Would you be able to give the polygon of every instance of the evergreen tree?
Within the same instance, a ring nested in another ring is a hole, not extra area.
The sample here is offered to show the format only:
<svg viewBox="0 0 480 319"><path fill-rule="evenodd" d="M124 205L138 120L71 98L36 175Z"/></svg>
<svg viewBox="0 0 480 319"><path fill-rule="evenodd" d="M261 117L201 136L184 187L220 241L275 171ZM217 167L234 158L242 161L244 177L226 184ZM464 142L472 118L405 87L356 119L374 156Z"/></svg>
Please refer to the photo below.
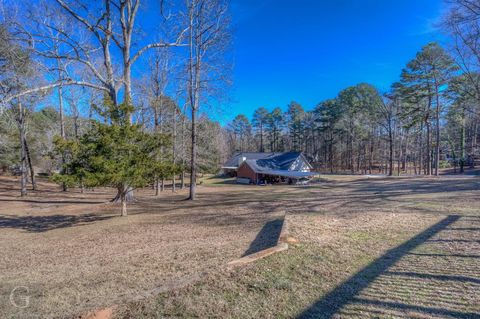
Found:
<svg viewBox="0 0 480 319"><path fill-rule="evenodd" d="M288 106L286 114L286 120L289 132L291 144L290 150L301 151L303 143L304 123L305 112L303 108L298 102L292 101Z"/></svg>
<svg viewBox="0 0 480 319"><path fill-rule="evenodd" d="M264 134L268 121L268 117L269 115L268 110L263 107L259 107L261 108L256 109L253 115L252 121L252 125L255 129L259 138L259 149L260 153L265 151L264 138Z"/></svg>
<svg viewBox="0 0 480 319"><path fill-rule="evenodd" d="M116 188L122 205L121 216L127 216L127 195L134 188L143 187L154 182L156 176L169 177L177 171L177 167L170 162L164 161L158 161L158 153L161 148L168 146L168 137L159 133L149 134L142 131L140 125L133 125L129 123L129 115L132 109L132 105L124 104L115 107L107 98L102 114L109 116L110 124L106 124L93 121L91 129L78 140L66 140L59 137L55 140L56 151L60 154L65 154L67 160L61 173L53 176L53 180L59 183L64 183L69 186L78 185L90 187L109 186Z"/></svg>
<svg viewBox="0 0 480 319"><path fill-rule="evenodd" d="M246 116L242 114L236 116L230 125L230 128L233 134L233 138L235 145L235 149L238 151L245 151L250 150L249 144L251 143L251 130L252 126L251 126L250 122Z"/></svg>
<svg viewBox="0 0 480 319"><path fill-rule="evenodd" d="M416 113L416 115L422 117L427 129L427 166L428 174L431 174L431 160L430 156L431 144L430 134L431 124L430 119L433 115L435 122L435 152L434 161L435 175L438 175L440 151L440 121L442 110L442 101L447 91L448 84L454 73L457 69L452 59L442 47L436 43L429 43L418 52L415 58L407 64L407 66L402 72L401 83L408 98L411 107L408 113Z"/></svg>
<svg viewBox="0 0 480 319"><path fill-rule="evenodd" d="M283 145L280 145L281 134L284 126L284 118L282 110L278 107L274 109L269 114L267 120L267 133L269 134L270 144L270 150L273 152L281 151L283 149Z"/></svg>

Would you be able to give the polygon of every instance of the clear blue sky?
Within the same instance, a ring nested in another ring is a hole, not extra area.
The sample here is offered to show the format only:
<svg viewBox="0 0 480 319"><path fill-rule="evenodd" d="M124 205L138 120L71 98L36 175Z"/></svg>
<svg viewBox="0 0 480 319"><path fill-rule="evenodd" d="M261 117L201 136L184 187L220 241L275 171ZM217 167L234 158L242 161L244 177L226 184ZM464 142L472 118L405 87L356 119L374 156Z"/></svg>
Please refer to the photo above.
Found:
<svg viewBox="0 0 480 319"><path fill-rule="evenodd" d="M432 41L442 42L443 37L435 27L443 9L442 0L237 0L233 0L231 10L234 26L235 67L233 77L234 89L231 95L232 101L217 118L224 124L242 112L249 117L257 107L263 106L270 110L277 106L284 108L293 99L310 110L320 101L334 97L342 88L362 82L371 83L382 91L387 90L392 82L398 80L401 70L422 46Z"/></svg>

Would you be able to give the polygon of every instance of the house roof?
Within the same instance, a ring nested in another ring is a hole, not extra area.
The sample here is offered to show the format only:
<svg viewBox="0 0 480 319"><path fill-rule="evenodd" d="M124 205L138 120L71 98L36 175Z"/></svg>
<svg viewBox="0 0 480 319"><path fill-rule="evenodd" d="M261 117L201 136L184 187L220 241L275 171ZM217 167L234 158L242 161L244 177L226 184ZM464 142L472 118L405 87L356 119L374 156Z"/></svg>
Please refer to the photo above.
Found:
<svg viewBox="0 0 480 319"><path fill-rule="evenodd" d="M293 163L301 156L301 152L288 152L284 153L281 153L271 157L265 158L260 159L256 160L256 164L260 167L265 169L278 170L289 170Z"/></svg>
<svg viewBox="0 0 480 319"><path fill-rule="evenodd" d="M237 152L239 153L235 153L224 165L223 168L238 168L241 164L244 161L241 159L245 157L248 160L254 160L270 158L280 155L284 154L285 153L275 152Z"/></svg>
<svg viewBox="0 0 480 319"><path fill-rule="evenodd" d="M247 160L243 163L247 165L256 173L270 175L280 176L292 178L296 178L298 179L304 177L309 177L313 176L318 173L312 172L304 172L298 171L279 168L271 168L273 167L259 165L260 160Z"/></svg>
<svg viewBox="0 0 480 319"><path fill-rule="evenodd" d="M247 162L251 168L258 172L268 170L297 170L292 166L300 157L311 169L311 166L301 152L289 152L263 153L244 152L240 153L236 153L230 160L228 160L222 168L235 169L242 165L243 162Z"/></svg>

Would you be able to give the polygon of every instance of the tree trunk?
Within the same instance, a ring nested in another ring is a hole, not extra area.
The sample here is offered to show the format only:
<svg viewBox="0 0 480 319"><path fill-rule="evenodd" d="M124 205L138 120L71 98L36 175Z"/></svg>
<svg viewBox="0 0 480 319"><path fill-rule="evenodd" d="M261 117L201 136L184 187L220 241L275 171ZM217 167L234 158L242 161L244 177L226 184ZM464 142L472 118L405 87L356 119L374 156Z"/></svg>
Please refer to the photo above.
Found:
<svg viewBox="0 0 480 319"><path fill-rule="evenodd" d="M370 142L369 156L369 160L368 167L369 174L372 174L373 158L374 148L373 135L375 134L372 134L372 138Z"/></svg>
<svg viewBox="0 0 480 319"><path fill-rule="evenodd" d="M427 119L426 125L427 131L427 142L426 146L427 160L426 158L427 163L426 167L427 175L431 175L432 171L431 149L431 135L430 124Z"/></svg>
<svg viewBox="0 0 480 319"><path fill-rule="evenodd" d="M261 119L260 122L260 152L264 152L264 148L263 135L263 119Z"/></svg>
<svg viewBox="0 0 480 319"><path fill-rule="evenodd" d="M190 180L190 193L189 200L195 200L196 196L196 157L197 149L196 151L197 145L196 146L197 139L196 132L195 113L196 113L194 109L192 109L192 122L191 143L192 143L191 147Z"/></svg>
<svg viewBox="0 0 480 319"><path fill-rule="evenodd" d="M18 120L18 124L20 136L20 142L21 148L20 159L21 181L20 179L21 193L22 197L27 195L27 190L26 186L27 182L26 157L26 150L24 140L25 142L25 112L23 106L21 102L18 103L19 111Z"/></svg>
<svg viewBox="0 0 480 319"><path fill-rule="evenodd" d="M191 152L190 175L190 191L189 200L195 200L196 196L196 165L197 149L196 118L196 113L199 108L200 88L200 80L202 41L202 35L198 27L195 27L194 22L196 18L196 9L193 5L190 11L189 58L189 95L191 111Z"/></svg>
<svg viewBox="0 0 480 319"><path fill-rule="evenodd" d="M119 188L116 195L111 201L111 202L116 203L121 202L122 198L122 193L124 193L124 197L127 203L128 202L133 202L135 201L133 193L133 188L129 186L125 186L126 190L124 191Z"/></svg>
<svg viewBox="0 0 480 319"><path fill-rule="evenodd" d="M59 108L60 126L60 136L63 138L65 138L65 131L64 116L63 97L63 90L62 86L59 86L58 90L59 100Z"/></svg>
<svg viewBox="0 0 480 319"><path fill-rule="evenodd" d="M177 131L177 110L175 105L173 108L173 134L172 153L172 161L174 166L174 170L176 171L176 158L177 156L176 151ZM176 178L175 173L174 173L172 177L172 192L176 192Z"/></svg>
<svg viewBox="0 0 480 319"><path fill-rule="evenodd" d="M465 124L465 110L463 110L462 117L460 144L461 149L460 152L460 173L464 173L465 155L465 139L466 135Z"/></svg>
<svg viewBox="0 0 480 319"><path fill-rule="evenodd" d="M127 196L123 195L121 201L122 208L121 211L121 216L127 216L127 202L126 197Z"/></svg>
<svg viewBox="0 0 480 319"><path fill-rule="evenodd" d="M157 177L156 176L154 184L155 192L155 196L159 196L160 183L160 179Z"/></svg>
<svg viewBox="0 0 480 319"><path fill-rule="evenodd" d="M32 187L33 190L37 190L37 187L35 178L35 174L31 159L31 157L27 142L26 137L24 140L24 144L26 156L30 172L30 175Z"/></svg>
<svg viewBox="0 0 480 319"><path fill-rule="evenodd" d="M60 126L60 135L62 139L65 139L65 134L64 117L63 96L63 89L61 85L58 89L59 102L59 106ZM65 160L65 156L63 153L61 157L62 171L63 174L64 172L64 168L63 168L66 162ZM65 183L63 181L62 186L62 191L65 192L67 191L67 187Z"/></svg>
<svg viewBox="0 0 480 319"><path fill-rule="evenodd" d="M389 130L389 169L388 174L389 176L393 176L393 154L394 148L393 133L391 127Z"/></svg>
<svg viewBox="0 0 480 319"><path fill-rule="evenodd" d="M438 85L436 85L436 137L435 158L435 176L439 176L439 172L440 152L440 114L441 110L439 96L439 92Z"/></svg>
<svg viewBox="0 0 480 319"><path fill-rule="evenodd" d="M423 149L423 124L424 123L420 124L419 144L419 156L418 160L419 164L419 174L421 174L423 170L424 173L425 171L424 172Z"/></svg>

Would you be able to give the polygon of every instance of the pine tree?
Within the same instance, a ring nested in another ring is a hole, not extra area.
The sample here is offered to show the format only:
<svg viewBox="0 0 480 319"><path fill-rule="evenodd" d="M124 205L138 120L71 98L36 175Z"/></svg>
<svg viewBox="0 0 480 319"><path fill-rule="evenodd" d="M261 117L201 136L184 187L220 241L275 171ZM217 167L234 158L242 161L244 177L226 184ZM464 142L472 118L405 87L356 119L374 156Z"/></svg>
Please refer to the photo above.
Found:
<svg viewBox="0 0 480 319"><path fill-rule="evenodd" d="M261 152L265 152L264 137L264 135L266 127L268 120L268 114L269 116L268 110L263 107L259 107L261 108L256 109L253 115L252 121L252 125L255 129L257 132L258 137L259 135L259 151Z"/></svg>
<svg viewBox="0 0 480 319"><path fill-rule="evenodd" d="M418 52L415 58L407 64L407 67L402 71L401 82L403 88L403 92L409 102L410 106L408 113L417 115L412 118L418 122L418 117L421 117L427 129L427 169L429 175L432 171L430 152L431 150L431 116L435 121L435 152L434 161L435 175L438 175L440 151L440 120L442 109L442 99L444 98L448 84L454 73L457 69L452 59L442 47L436 43L429 43Z"/></svg>
<svg viewBox="0 0 480 319"><path fill-rule="evenodd" d="M127 194L134 188L144 187L154 182L156 177L168 177L177 172L177 167L171 162L159 161L158 151L163 147L168 147L169 138L165 135L159 133L149 134L142 131L140 125L133 125L129 123L129 115L132 109L130 105L122 104L115 106L106 100L104 114L109 114L110 124L106 124L93 121L91 129L77 140L66 140L58 136L55 142L57 154L65 154L66 162L61 173L53 175L53 180L59 183L64 183L68 186L80 185L89 187L108 186L116 188L122 205L121 216L127 216Z"/></svg>

